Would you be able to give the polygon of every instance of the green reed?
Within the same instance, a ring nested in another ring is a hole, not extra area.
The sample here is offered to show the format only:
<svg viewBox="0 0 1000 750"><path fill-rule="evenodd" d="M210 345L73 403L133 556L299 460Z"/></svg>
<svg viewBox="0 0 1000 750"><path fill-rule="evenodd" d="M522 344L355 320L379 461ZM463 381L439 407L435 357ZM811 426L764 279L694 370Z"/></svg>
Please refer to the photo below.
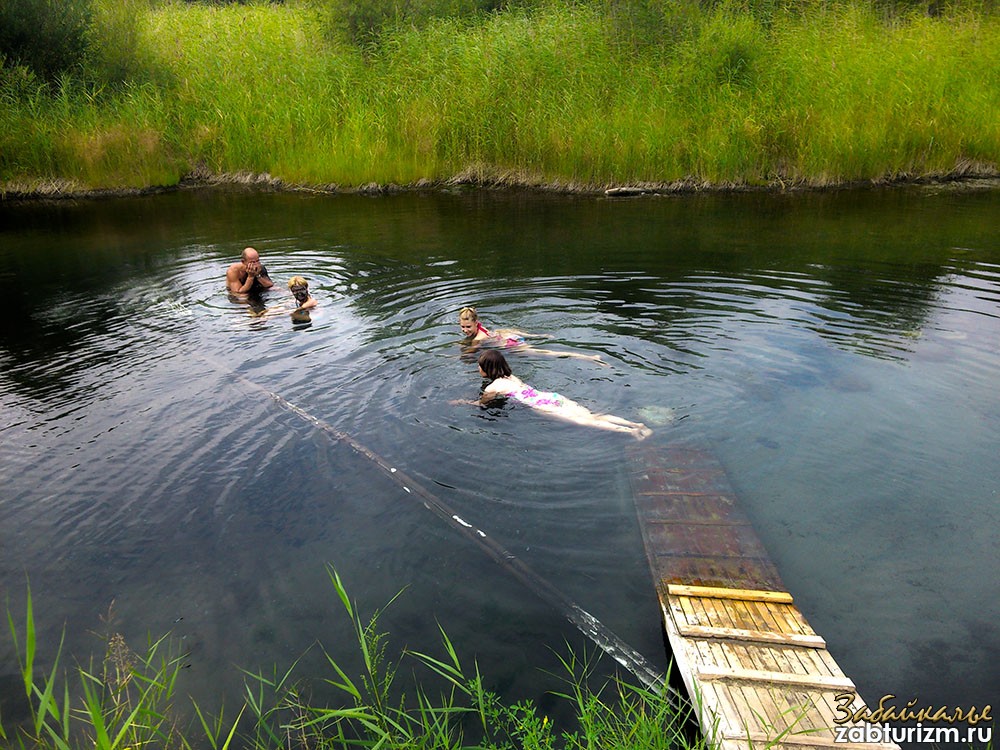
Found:
<svg viewBox="0 0 1000 750"><path fill-rule="evenodd" d="M106 638L106 653L100 664L66 669L62 662L62 642L42 670L30 589L23 625L8 612L9 631L18 660L30 717L19 726L5 726L0 716L0 739L5 747L113 750L144 747L226 750L237 745L254 750L301 747L329 749L367 748L523 750L577 749L582 750L682 750L704 746L688 737L685 727L691 717L665 688L653 691L614 677L594 691L596 662L570 655L560 660L564 669L557 694L570 703L578 720L575 727L560 730L528 700L509 706L487 689L477 666L469 673L463 668L455 646L440 627L441 655L406 650L397 658L389 658L389 636L378 628L380 611L364 618L331 565L329 577L353 629L356 671L351 674L340 657L324 651L328 674L318 677L339 699L320 703L311 697L316 680L301 679L296 662L284 671L246 672L243 705L233 717L206 714L196 703L185 713L180 704L185 657L168 635L147 644L144 654L135 653L113 629ZM423 673L401 686L398 676L404 664Z"/></svg>
<svg viewBox="0 0 1000 750"><path fill-rule="evenodd" d="M119 633L108 633L105 655L99 664L78 665L72 671L76 679L73 687L62 665L62 640L47 670L41 669L32 599L29 589L23 626L19 628L8 611L9 632L16 652L29 718L22 726L6 729L0 722L0 738L10 746L49 748L59 750L86 747L96 750L115 750L148 746L183 746L184 741L171 717L178 677L183 666L181 656L172 650L170 641L165 637L148 643L143 655L134 652Z"/></svg>
<svg viewBox="0 0 1000 750"><path fill-rule="evenodd" d="M279 5L206 5L165 1L127 24L118 17L108 39L124 39L135 53L130 65L116 56L96 56L104 69L131 70L131 84L94 83L85 73L46 83L8 67L0 75L0 189L56 180L83 187L132 187L174 183L193 170L231 174L264 173L292 184L344 187L452 179L586 187L629 182L715 184L824 183L997 170L1000 148L1000 16L946 9L942 15L885 15L862 0L745 7L732 1L708 5L647 2L647 11L675 14L652 22L643 34L624 35L612 3L542 0L533 7L462 19L446 18L382 33L379 44L364 50L331 37L323 14L304 2Z"/></svg>
<svg viewBox="0 0 1000 750"><path fill-rule="evenodd" d="M815 14L793 25L788 23L775 32L782 54L773 61L778 73L770 83L783 110L779 151L791 176L822 178L831 181L844 177L873 179L884 176L942 174L964 169L977 162L997 166L1000 122L986 113L1000 104L1000 52L996 47L997 22L970 15L956 15L945 25L925 16L914 16L887 28L874 14L860 7Z"/></svg>

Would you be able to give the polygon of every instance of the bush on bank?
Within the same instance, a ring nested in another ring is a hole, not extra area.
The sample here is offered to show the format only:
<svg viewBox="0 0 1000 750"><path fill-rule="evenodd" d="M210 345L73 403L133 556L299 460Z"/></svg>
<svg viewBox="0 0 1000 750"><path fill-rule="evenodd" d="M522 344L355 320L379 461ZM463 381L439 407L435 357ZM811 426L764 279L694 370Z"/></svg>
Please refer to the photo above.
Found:
<svg viewBox="0 0 1000 750"><path fill-rule="evenodd" d="M338 0L237 4L136 0L72 0L88 7L83 53L58 70L13 54L6 40L0 80L0 191L46 185L88 188L172 185L188 173L264 173L288 183L341 187L458 179L589 187L632 182L754 185L789 183L816 184L998 170L1000 143L1000 18L990 0L944 5L942 0L812 0L792 5L774 0L529 0L501 5L499 0L397 0L369 4L378 17L350 17L347 5L360 13L369 5ZM0 0L0 17L12 9L53 0Z"/></svg>

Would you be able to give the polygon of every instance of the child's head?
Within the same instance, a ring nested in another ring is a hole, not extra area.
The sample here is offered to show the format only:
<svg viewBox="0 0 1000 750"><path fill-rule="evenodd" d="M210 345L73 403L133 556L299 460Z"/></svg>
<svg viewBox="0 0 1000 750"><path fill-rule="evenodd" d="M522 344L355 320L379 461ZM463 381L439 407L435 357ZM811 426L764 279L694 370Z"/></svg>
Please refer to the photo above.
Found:
<svg viewBox="0 0 1000 750"><path fill-rule="evenodd" d="M459 313L459 323L464 335L470 338L476 335L479 325L479 321L477 311L472 307L463 307Z"/></svg>
<svg viewBox="0 0 1000 750"><path fill-rule="evenodd" d="M308 282L304 277L298 276L294 276L288 280L288 286L299 303L301 304L309 299Z"/></svg>
<svg viewBox="0 0 1000 750"><path fill-rule="evenodd" d="M504 356L500 351L493 349L489 349L481 353L478 359L478 364L484 375L492 381L498 378L512 376L512 371Z"/></svg>

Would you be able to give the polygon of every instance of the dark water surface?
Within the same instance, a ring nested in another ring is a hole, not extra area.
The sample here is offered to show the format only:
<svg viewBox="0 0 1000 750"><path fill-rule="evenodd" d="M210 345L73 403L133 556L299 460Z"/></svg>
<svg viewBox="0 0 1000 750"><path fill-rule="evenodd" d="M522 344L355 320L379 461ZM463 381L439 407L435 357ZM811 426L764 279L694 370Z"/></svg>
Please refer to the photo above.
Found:
<svg viewBox="0 0 1000 750"><path fill-rule="evenodd" d="M181 690L208 704L221 694L234 704L243 678L238 668L286 668L316 641L349 662L349 627L323 565L333 563L366 616L406 589L382 616L393 646L436 652L441 622L469 664L477 657L488 684L512 699L529 696L549 705L557 654L590 646L562 616L350 448L232 375L232 370L359 441L451 505L661 668L667 665L657 605L637 523L623 453L631 437L560 423L518 406L484 412L448 401L477 396L480 379L458 345L457 309L474 303L487 324L555 335L539 347L601 355L610 368L582 360L512 353L514 372L533 384L654 427L653 444L692 443L717 455L801 609L870 702L889 692L922 705L981 706L1000 698L1000 591L996 537L1000 522L1000 190L917 188L882 192L617 199L488 192L364 197L198 191L132 199L0 206L0 588L19 618L30 578L44 652L51 659L63 628L72 654L103 653L97 636L113 601L114 624L134 646L170 630L191 654ZM257 319L224 291L224 270L246 244L257 247L277 285L264 304L287 303L286 278L304 274L321 304L308 325L283 314ZM0 639L0 690L18 672L10 639ZM299 666L303 676L320 674L321 655L313 648Z"/></svg>

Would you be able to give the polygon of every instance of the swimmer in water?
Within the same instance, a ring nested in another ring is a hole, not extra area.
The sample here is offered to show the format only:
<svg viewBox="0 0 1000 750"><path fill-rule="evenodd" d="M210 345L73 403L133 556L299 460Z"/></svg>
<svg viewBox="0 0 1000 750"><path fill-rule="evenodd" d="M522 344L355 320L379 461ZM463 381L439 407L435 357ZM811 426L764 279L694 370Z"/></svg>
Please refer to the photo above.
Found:
<svg viewBox="0 0 1000 750"><path fill-rule="evenodd" d="M288 287L294 296L297 304L296 312L301 311L309 310L317 306L318 302L315 298L310 295L308 288L308 282L304 277L298 276L293 276L288 282Z"/></svg>
<svg viewBox="0 0 1000 750"><path fill-rule="evenodd" d="M607 367L598 355L588 355L575 352L567 352L543 349L531 346L525 342L527 338L552 338L552 336L540 334L530 334L514 329L498 329L490 332L481 322L474 307L463 307L459 314L459 325L465 337L464 343L472 349L483 347L501 348L507 350L535 353L558 357L566 357L590 360Z"/></svg>
<svg viewBox="0 0 1000 750"><path fill-rule="evenodd" d="M287 285L294 298L294 306L291 310L291 316L294 322L305 322L310 320L309 312L318 305L318 300L309 293L308 282L303 276L293 276L289 280ZM251 315L255 317L271 317L278 314L289 312L289 306L288 301L278 305L258 311L251 311Z"/></svg>
<svg viewBox="0 0 1000 750"><path fill-rule="evenodd" d="M652 430L644 424L613 415L593 412L575 401L557 393L539 391L514 376L503 354L498 349L488 349L480 354L478 361L480 375L488 381L477 404L485 405L502 398L509 398L557 418L585 426L631 434L636 440L642 440L652 434Z"/></svg>
<svg viewBox="0 0 1000 750"><path fill-rule="evenodd" d="M270 278L266 269L260 261L259 253L253 247L246 247L241 254L241 260L230 265L227 271L226 279L229 292L233 294L245 295L269 289L273 286L273 282Z"/></svg>

